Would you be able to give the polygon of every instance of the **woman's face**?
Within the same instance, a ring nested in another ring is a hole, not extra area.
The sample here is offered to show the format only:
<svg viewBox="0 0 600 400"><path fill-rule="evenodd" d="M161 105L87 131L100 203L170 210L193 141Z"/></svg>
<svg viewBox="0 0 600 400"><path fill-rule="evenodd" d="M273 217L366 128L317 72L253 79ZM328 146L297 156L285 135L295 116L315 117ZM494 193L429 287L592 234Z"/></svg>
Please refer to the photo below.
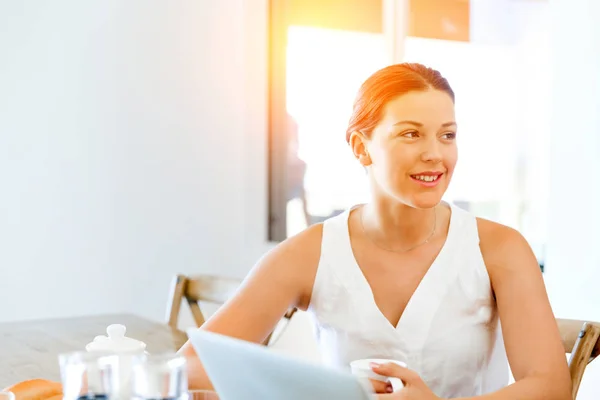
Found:
<svg viewBox="0 0 600 400"><path fill-rule="evenodd" d="M377 195L389 197L416 208L431 208L439 203L449 184L457 161L456 130L454 103L448 93L438 90L414 91L400 96L391 101L385 106L382 118L368 139L364 139L364 149L367 155L366 162Z"/></svg>

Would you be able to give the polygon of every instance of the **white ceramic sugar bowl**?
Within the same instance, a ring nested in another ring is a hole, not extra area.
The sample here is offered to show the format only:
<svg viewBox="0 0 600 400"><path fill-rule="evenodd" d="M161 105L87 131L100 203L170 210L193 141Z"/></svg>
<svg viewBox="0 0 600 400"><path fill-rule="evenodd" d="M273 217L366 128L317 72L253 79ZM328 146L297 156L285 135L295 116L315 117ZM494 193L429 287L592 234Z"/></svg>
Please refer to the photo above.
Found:
<svg viewBox="0 0 600 400"><path fill-rule="evenodd" d="M107 336L102 335L96 336L92 342L86 345L86 352L110 353L116 355L118 360L116 379L112 382L115 386L114 390L118 393L121 399L131 399L131 377L134 360L146 354L146 345L144 342L125 336L126 330L126 326L119 324L113 324L108 326L106 330Z"/></svg>

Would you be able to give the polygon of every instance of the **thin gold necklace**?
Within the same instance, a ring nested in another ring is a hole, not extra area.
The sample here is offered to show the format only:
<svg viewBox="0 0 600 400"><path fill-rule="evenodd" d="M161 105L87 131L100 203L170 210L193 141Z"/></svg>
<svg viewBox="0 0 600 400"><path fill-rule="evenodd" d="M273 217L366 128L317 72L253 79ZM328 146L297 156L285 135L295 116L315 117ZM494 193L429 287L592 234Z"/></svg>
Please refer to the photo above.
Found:
<svg viewBox="0 0 600 400"><path fill-rule="evenodd" d="M437 220L437 213L434 207L434 219L433 228L430 234L426 239L426 240L405 250L396 250L384 247L379 244L368 235L365 229L363 220L363 216L364 206L360 209L360 222L363 233L374 245L386 251L391 252L400 253L404 253L408 252L429 242L434 235L436 230Z"/></svg>

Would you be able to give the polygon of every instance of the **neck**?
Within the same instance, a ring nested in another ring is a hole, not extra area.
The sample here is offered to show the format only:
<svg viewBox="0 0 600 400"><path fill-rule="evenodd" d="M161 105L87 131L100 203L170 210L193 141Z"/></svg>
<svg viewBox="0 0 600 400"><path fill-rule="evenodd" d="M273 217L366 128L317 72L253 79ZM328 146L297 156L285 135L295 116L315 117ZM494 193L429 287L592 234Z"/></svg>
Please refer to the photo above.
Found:
<svg viewBox="0 0 600 400"><path fill-rule="evenodd" d="M378 243L391 249L401 249L421 244L431 236L436 222L436 207L428 209L418 209L405 204L394 202L393 204L383 199L379 199L363 206L361 213L362 222L365 232L370 238Z"/></svg>

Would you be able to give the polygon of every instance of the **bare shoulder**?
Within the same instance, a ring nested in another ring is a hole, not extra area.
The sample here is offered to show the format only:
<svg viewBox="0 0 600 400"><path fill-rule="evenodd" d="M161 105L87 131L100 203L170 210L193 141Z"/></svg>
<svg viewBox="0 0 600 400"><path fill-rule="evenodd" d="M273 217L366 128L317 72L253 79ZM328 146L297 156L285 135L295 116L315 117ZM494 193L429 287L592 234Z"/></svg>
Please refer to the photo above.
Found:
<svg viewBox="0 0 600 400"><path fill-rule="evenodd" d="M280 266L283 262L289 266L310 266L318 261L320 257L323 226L322 224L316 224L311 226L299 233L287 239L280 243L262 257L259 264L276 262ZM298 268L302 270L305 268Z"/></svg>
<svg viewBox="0 0 600 400"><path fill-rule="evenodd" d="M480 247L486 266L490 272L500 269L505 270L519 270L525 268L537 267L537 261L527 241L520 232L510 227L485 219L477 218L477 223L480 241Z"/></svg>
<svg viewBox="0 0 600 400"><path fill-rule="evenodd" d="M280 243L264 255L258 263L256 269L269 274L273 277L278 276L283 280L291 283L299 289L301 294L298 304L298 308L305 309L309 302L321 254L321 246L323 231L323 223L312 225L303 231L287 239Z"/></svg>

